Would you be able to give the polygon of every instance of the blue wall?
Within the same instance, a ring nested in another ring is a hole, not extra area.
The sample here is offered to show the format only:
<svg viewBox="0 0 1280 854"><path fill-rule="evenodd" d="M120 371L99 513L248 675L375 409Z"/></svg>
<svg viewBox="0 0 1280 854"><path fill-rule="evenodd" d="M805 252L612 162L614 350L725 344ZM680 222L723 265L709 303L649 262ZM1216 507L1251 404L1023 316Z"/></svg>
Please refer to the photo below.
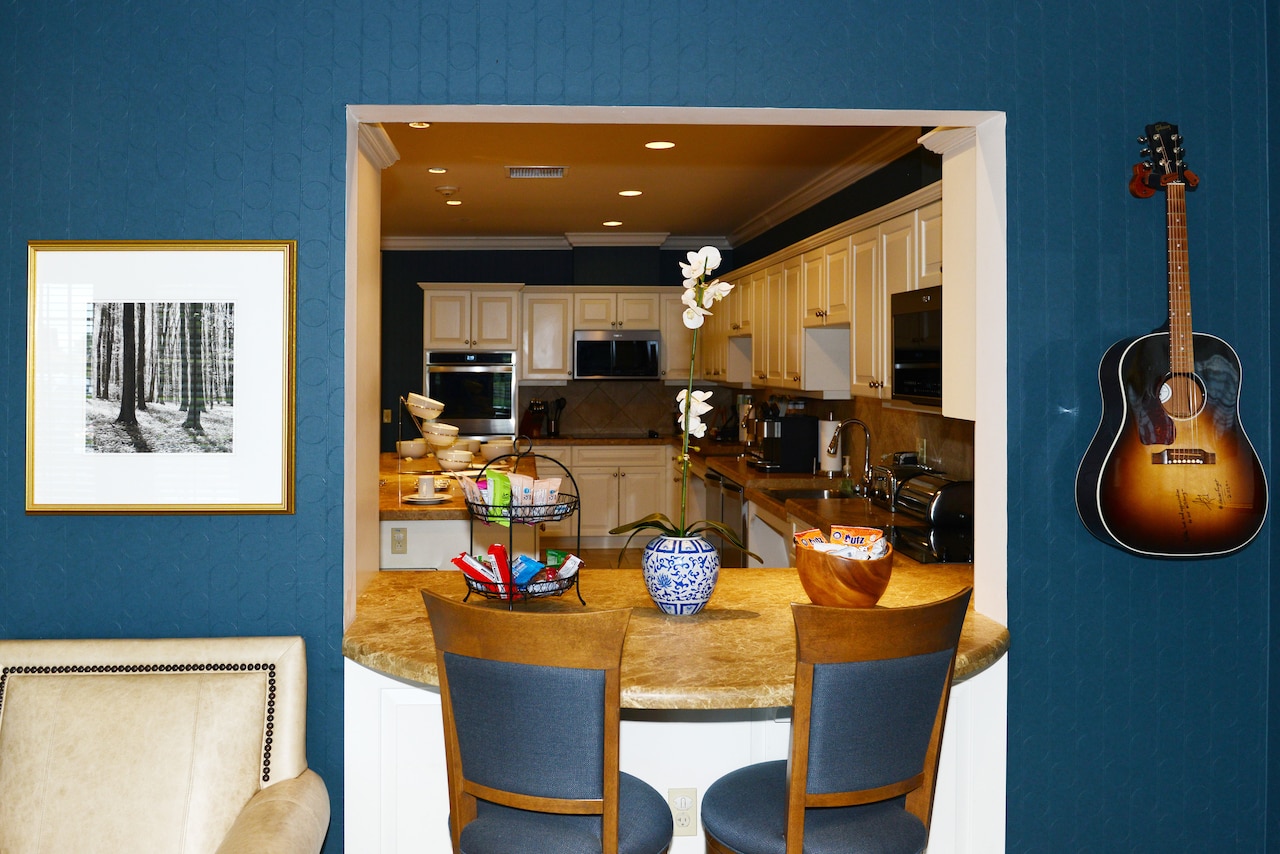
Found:
<svg viewBox="0 0 1280 854"><path fill-rule="evenodd" d="M4 358L0 586L0 637L301 632L311 647L310 759L336 793L329 851L341 849L341 580L344 105L351 103L519 103L991 109L1009 114L1010 616L1009 850L1014 851L1264 850L1280 811L1268 808L1268 782L1280 783L1268 757L1272 658L1271 530L1237 557L1203 562L1152 562L1129 557L1092 540L1074 517L1073 472L1099 416L1095 363L1112 340L1157 326L1165 313L1161 203L1132 200L1124 188L1143 124L1162 118L1180 123L1202 184L1189 205L1197 328L1231 340L1246 366L1242 417L1265 462L1271 462L1270 202L1278 197L1268 173L1267 105L1276 106L1276 71L1268 64L1266 19L1275 30L1276 2L1121 2L738 0L508 0L276 2L2 0L0 13L0 271ZM23 514L27 239L286 238L298 240L298 513L290 517L30 518Z"/></svg>

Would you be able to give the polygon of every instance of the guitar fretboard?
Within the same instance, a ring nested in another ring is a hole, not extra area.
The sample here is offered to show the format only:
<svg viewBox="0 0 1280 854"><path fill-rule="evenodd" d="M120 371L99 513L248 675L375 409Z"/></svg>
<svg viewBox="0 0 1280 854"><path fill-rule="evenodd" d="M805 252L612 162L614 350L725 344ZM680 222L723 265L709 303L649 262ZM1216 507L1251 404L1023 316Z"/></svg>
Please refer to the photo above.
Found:
<svg viewBox="0 0 1280 854"><path fill-rule="evenodd" d="M1185 183L1171 180L1166 186L1167 211L1168 271L1170 346L1170 370L1175 375L1188 375L1194 372L1193 336L1187 241L1185 193Z"/></svg>

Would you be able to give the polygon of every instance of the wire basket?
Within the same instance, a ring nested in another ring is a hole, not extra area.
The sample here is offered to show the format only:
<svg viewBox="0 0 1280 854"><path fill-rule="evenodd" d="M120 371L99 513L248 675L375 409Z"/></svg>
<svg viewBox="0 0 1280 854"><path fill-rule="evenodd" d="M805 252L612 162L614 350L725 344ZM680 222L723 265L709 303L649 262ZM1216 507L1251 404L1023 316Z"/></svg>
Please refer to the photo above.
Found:
<svg viewBox="0 0 1280 854"><path fill-rule="evenodd" d="M471 593L476 593L486 598L512 602L551 596L560 596L576 585L579 574L575 573L567 578L508 585L498 582L482 582L464 574L463 577L468 588L468 599Z"/></svg>
<svg viewBox="0 0 1280 854"><path fill-rule="evenodd" d="M566 493L559 493L556 502L548 504L514 505L495 505L466 501L466 506L474 518L489 521L505 520L532 523L562 520L578 510L580 502L577 496Z"/></svg>

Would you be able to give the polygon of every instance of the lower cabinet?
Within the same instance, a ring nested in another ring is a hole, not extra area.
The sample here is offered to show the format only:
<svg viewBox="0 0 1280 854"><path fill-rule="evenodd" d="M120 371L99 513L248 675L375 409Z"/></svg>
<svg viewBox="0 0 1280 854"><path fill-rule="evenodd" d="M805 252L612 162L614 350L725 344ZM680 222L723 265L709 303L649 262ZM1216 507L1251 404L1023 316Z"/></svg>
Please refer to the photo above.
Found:
<svg viewBox="0 0 1280 854"><path fill-rule="evenodd" d="M607 537L611 528L656 512L669 513L669 491L667 481L671 451L668 446L574 446L571 469L580 491L581 533L583 537Z"/></svg>

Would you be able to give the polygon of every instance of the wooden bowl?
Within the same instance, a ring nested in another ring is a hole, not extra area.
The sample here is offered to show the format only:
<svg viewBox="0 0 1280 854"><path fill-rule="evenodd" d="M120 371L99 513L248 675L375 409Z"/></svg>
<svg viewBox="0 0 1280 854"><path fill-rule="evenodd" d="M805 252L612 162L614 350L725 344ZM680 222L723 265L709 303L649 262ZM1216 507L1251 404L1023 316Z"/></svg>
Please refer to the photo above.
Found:
<svg viewBox="0 0 1280 854"><path fill-rule="evenodd" d="M796 565L801 583L812 602L817 605L840 607L873 607L878 602L888 585L891 575L894 552L891 545L887 554L879 558L864 560L842 557L797 545L796 550Z"/></svg>

